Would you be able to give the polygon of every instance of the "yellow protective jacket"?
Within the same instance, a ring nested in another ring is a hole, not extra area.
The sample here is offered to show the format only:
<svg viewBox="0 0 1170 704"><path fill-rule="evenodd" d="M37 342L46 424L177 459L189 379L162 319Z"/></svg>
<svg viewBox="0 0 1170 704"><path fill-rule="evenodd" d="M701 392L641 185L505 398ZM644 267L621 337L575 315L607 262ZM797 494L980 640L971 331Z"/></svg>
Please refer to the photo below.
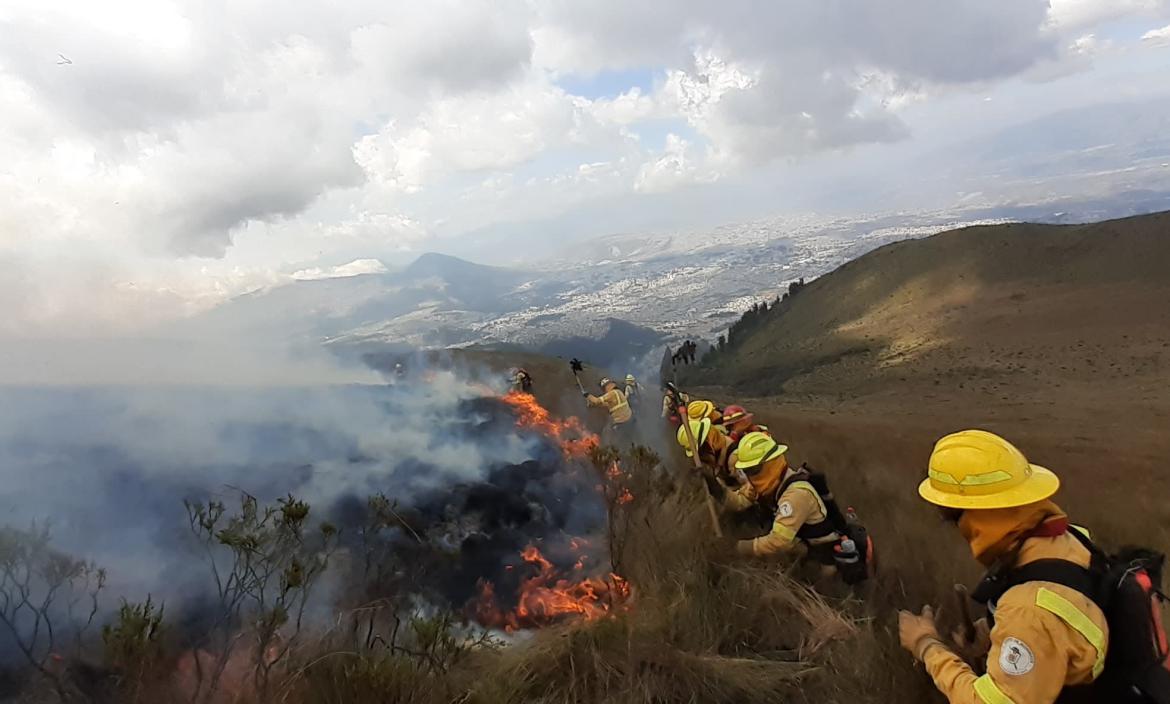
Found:
<svg viewBox="0 0 1170 704"><path fill-rule="evenodd" d="M799 544L798 533L806 526L819 526L828 519L827 509L813 486L806 481L796 481L789 484L776 499L773 524L769 533L753 539L737 541L737 553L755 556L768 556L793 550ZM761 496L749 481L736 491L725 493L724 507L732 511L743 511L760 502L770 503L767 496ZM825 535L808 541L810 546L820 546L837 542L840 536L834 531L827 531Z"/></svg>
<svg viewBox="0 0 1170 704"><path fill-rule="evenodd" d="M712 426L708 432L706 440L700 448L700 459L705 463L714 468L719 475L730 476L727 464L728 456L732 449L732 442L720 426Z"/></svg>
<svg viewBox="0 0 1170 704"><path fill-rule="evenodd" d="M661 418L667 418L678 414L676 404L677 402L673 396L669 394L665 394L663 398ZM681 402L684 407L690 403L690 398L688 394L680 393Z"/></svg>
<svg viewBox="0 0 1170 704"><path fill-rule="evenodd" d="M1091 683L1104 667L1108 638L1108 625L1101 610L1083 594L1062 585L1046 582L1028 582L1009 589L998 599L985 676L977 676L961 658L941 644L930 645L924 654L925 666L938 688L952 704L1050 704L1056 700L1064 687ZM1032 537L1023 543L1015 565L1020 566L1042 559L1063 559L1088 568L1090 553L1076 538L1066 533L1055 537Z"/></svg>
<svg viewBox="0 0 1170 704"><path fill-rule="evenodd" d="M587 397L587 402L590 407L603 407L607 409L615 426L629 421L632 416L632 411L624 394L619 390L614 388L599 397L591 395Z"/></svg>

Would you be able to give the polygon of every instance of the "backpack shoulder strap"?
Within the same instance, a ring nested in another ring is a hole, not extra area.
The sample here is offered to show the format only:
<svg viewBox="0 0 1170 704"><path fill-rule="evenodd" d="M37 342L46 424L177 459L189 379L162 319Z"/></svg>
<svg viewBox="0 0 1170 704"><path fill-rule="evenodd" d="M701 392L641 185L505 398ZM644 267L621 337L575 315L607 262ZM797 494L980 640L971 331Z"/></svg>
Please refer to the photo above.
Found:
<svg viewBox="0 0 1170 704"><path fill-rule="evenodd" d="M802 468L798 469L794 469L790 468L788 474L779 485L776 492L777 497L781 496L791 485L797 482L802 481L807 483L809 478L809 473ZM816 493L814 489L813 493Z"/></svg>
<svg viewBox="0 0 1170 704"><path fill-rule="evenodd" d="M1101 607L1101 597L1098 581L1091 570L1069 561L1060 559L1043 559L1014 568L1008 572L1004 581L1004 592L1013 587L1024 583L1041 581L1061 585L1081 594Z"/></svg>

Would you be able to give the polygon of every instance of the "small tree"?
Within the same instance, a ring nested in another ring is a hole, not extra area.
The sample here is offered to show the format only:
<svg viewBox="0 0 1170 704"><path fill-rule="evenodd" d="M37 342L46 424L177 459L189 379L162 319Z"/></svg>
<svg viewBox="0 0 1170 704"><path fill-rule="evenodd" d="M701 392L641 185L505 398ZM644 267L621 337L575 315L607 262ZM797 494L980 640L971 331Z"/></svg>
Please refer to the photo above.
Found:
<svg viewBox="0 0 1170 704"><path fill-rule="evenodd" d="M191 532L200 541L215 583L217 606L211 630L196 646L211 651L209 669L196 652L195 665L196 684L191 693L191 702L205 702L213 700L227 666L241 641L249 642L253 684L258 702L270 701L273 672L281 665L298 642L310 597L337 544L337 528L322 522L314 532L307 529L310 505L289 495L272 506L261 507L254 496L242 492L239 514L229 516L223 502L186 503Z"/></svg>
<svg viewBox="0 0 1170 704"><path fill-rule="evenodd" d="M98 613L99 595L105 585L106 573L92 563L77 559L53 548L49 527L34 524L27 530L0 526L0 622L27 663L51 682L62 700L86 697L66 680L65 656L78 657L83 640Z"/></svg>

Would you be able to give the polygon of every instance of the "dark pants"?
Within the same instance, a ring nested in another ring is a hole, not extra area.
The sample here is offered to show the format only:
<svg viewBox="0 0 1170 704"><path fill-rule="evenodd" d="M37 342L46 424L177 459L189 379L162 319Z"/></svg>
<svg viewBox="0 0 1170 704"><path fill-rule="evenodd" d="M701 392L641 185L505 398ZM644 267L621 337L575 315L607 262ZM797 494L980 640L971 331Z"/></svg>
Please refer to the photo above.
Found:
<svg viewBox="0 0 1170 704"><path fill-rule="evenodd" d="M630 417L632 418L624 423L618 424L612 423L606 427L602 437L602 443L613 446L620 450L626 450L637 441L637 430L634 417Z"/></svg>

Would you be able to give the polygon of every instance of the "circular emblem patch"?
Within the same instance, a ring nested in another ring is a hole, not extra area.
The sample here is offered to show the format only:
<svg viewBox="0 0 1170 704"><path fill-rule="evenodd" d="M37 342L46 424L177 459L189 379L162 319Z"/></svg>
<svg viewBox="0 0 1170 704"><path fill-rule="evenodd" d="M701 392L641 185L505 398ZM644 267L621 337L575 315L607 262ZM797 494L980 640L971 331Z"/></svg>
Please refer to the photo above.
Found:
<svg viewBox="0 0 1170 704"><path fill-rule="evenodd" d="M786 501L779 504L777 508L777 513L780 517L785 518L792 516L793 512L793 508L790 502Z"/></svg>
<svg viewBox="0 0 1170 704"><path fill-rule="evenodd" d="M1016 638L1008 637L1003 642L999 660L1000 669L1006 674L1016 676L1027 674L1034 668L1035 662L1034 654L1027 644Z"/></svg>

